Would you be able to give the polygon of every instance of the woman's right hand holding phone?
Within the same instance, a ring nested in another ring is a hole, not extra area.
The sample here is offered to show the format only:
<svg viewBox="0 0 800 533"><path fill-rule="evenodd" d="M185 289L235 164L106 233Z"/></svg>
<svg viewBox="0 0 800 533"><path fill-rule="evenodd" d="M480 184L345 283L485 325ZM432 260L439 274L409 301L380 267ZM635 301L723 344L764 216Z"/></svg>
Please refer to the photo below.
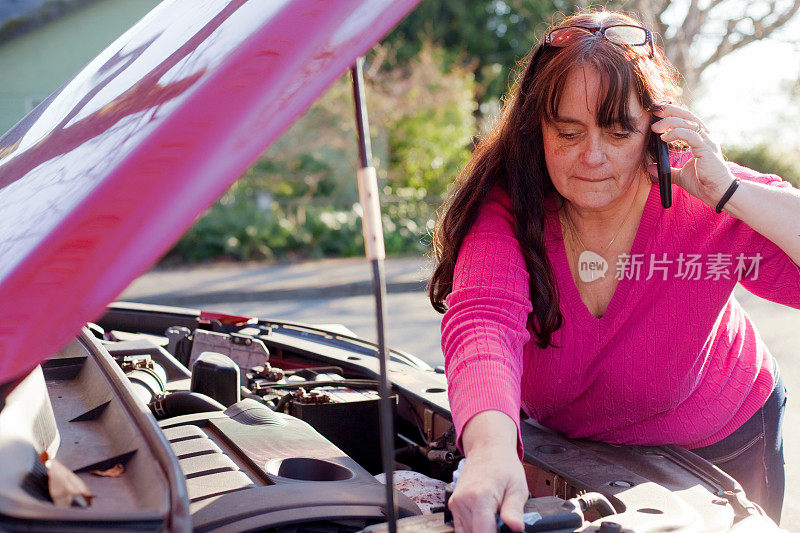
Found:
<svg viewBox="0 0 800 533"><path fill-rule="evenodd" d="M474 416L466 425L462 433L462 441L466 457L466 463L448 504L453 514L455 533L495 533L497 529L496 515L499 511L502 521L514 531L523 531L522 512L528 497L528 488L523 468L517 454L517 430L513 421L504 413L497 411L484 411Z"/></svg>

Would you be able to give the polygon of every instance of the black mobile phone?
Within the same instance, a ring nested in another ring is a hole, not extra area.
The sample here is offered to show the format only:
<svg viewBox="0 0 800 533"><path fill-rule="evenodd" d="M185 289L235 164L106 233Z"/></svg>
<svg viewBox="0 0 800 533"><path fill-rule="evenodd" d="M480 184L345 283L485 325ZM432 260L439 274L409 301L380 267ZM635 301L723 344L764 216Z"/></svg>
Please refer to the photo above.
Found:
<svg viewBox="0 0 800 533"><path fill-rule="evenodd" d="M669 153L669 149L667 143L663 141L657 133L652 132L655 149L655 156L657 168L660 196L662 207L668 208L672 205L671 182L671 171Z"/></svg>

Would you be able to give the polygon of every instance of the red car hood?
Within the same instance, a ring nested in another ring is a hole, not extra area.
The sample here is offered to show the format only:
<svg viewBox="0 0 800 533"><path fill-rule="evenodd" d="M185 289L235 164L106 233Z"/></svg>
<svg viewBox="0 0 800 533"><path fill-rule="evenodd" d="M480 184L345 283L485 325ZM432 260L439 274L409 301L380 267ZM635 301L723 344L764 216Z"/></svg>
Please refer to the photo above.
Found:
<svg viewBox="0 0 800 533"><path fill-rule="evenodd" d="M150 267L194 221L327 87L397 23L420 0L167 0L145 17L0 139L0 297L0 384L24 374L67 342L86 321L96 319L129 282Z"/></svg>

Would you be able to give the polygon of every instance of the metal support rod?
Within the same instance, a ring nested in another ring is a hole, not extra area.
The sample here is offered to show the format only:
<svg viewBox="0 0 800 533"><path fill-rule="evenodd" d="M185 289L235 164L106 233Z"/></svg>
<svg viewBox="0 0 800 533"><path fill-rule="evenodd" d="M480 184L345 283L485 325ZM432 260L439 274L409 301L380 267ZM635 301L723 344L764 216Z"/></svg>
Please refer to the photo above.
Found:
<svg viewBox="0 0 800 533"><path fill-rule="evenodd" d="M381 453L383 469L385 473L386 507L387 524L390 533L397 533L397 507L393 481L394 461L394 435L393 412L391 401L391 388L388 377L388 367L389 359L386 347L384 330L386 318L386 284L384 272L385 249L383 240L382 227L376 172L372 164L372 158L363 80L363 58L359 58L351 69L359 143L359 152L361 167L358 172L359 197L363 212L362 220L366 257L372 262L373 280L373 290L376 302L377 336L380 369L379 386L379 413Z"/></svg>
<svg viewBox="0 0 800 533"><path fill-rule="evenodd" d="M371 143L363 78L363 57L356 59L356 63L351 69L351 73L353 81L353 89L358 140L359 156L361 168L365 168L372 167L372 160Z"/></svg>

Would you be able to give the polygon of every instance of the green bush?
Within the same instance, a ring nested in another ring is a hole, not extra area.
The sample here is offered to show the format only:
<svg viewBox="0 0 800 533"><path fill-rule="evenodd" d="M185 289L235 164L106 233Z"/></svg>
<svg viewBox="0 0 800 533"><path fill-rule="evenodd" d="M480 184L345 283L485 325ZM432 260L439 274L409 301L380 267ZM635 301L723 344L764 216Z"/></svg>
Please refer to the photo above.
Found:
<svg viewBox="0 0 800 533"><path fill-rule="evenodd" d="M281 205L276 202L267 211L259 210L254 201L240 199L230 203L222 200L210 208L183 237L166 257L172 261L197 262L218 259L241 260L278 260L304 258L359 256L364 254L360 207L336 208L331 206ZM425 252L428 244L427 235L433 223L434 207L424 202L404 201L383 205L383 223L386 252L391 255L420 254Z"/></svg>
<svg viewBox="0 0 800 533"><path fill-rule="evenodd" d="M222 200L207 211L180 240L166 257L177 257L187 262L194 262L218 258L224 258L238 260L263 259L273 259L276 251L283 251L298 247L298 239L291 229L283 226L248 202L237 202L227 205Z"/></svg>
<svg viewBox="0 0 800 533"><path fill-rule="evenodd" d="M392 195L400 190L412 188L421 191L432 199L442 199L448 186L463 168L470 155L470 145L476 130L473 74L453 67L447 72L441 72L441 66L445 60L441 50L427 43L409 67L381 73L375 81L376 102L379 111L377 115L387 136L388 165L386 169L386 182Z"/></svg>
<svg viewBox="0 0 800 533"><path fill-rule="evenodd" d="M192 262L216 259L250 260L359 255L364 254L355 175L358 161L350 79L345 75L258 160L218 203L205 212L168 255L168 260ZM388 254L425 254L436 210L447 188L466 163L475 129L474 76L468 70L452 65L443 73L442 51L426 44L409 66L392 70L380 70L381 57L392 51L380 48L365 72L374 159L381 188L385 247Z"/></svg>

